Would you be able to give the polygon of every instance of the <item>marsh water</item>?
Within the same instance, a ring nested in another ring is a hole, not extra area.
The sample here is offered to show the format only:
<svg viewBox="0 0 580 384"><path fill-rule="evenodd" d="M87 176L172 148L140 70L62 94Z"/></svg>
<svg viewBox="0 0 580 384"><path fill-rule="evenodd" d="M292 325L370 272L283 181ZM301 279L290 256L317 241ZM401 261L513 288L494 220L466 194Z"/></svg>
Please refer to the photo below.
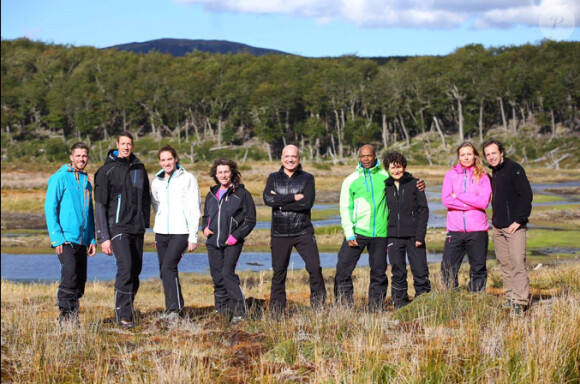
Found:
<svg viewBox="0 0 580 384"><path fill-rule="evenodd" d="M51 282L60 280L60 266L57 256L53 254L1 254L1 271L2 279L14 281L29 282ZM88 260L88 281L108 281L114 280L116 271L115 258L102 253L98 253ZM243 252L238 262L237 271L271 271L271 254L267 252ZM184 273L210 273L207 253L189 253L184 255L179 265L179 272ZM142 280L159 277L159 266L156 252L145 252L143 258L143 269L140 276ZM320 253L322 268L336 268L337 253ZM304 262L297 253L292 253L289 267L290 271L304 268ZM441 254L428 254L428 262L441 262ZM362 254L357 266L368 266L368 254Z"/></svg>
<svg viewBox="0 0 580 384"><path fill-rule="evenodd" d="M47 282L58 281L60 277L60 265L56 255L46 254L9 254L1 253L1 277L6 280L32 282ZM107 281L114 280L116 269L114 257L110 257L98 252L88 263L88 280ZM432 228L445 228L446 214L445 209L440 200L440 186L435 186L427 189L427 194L430 212L428 226ZM269 252L243 252L236 268L241 271L271 271L271 256ZM554 184L531 184L535 195L539 194L559 196L563 199L554 202L534 203L534 205L554 205L579 203L569 196L560 194L554 191L562 188L579 187L580 181ZM185 254L179 265L180 272L209 273L209 265L206 253ZM143 270L141 275L142 279L156 278L159 274L158 258L156 252L144 252ZM320 253L322 268L335 268L337 253ZM322 220L313 221L314 227L320 227L340 225L340 215L335 215ZM296 252L291 255L290 269L303 269L305 264ZM338 204L316 204L313 209L338 209ZM431 253L428 257L428 262L441 262L441 254ZM368 254L364 253L359 261L358 266L368 266ZM270 221L260 221L255 228L269 228ZM1 236L12 236L8 232ZM534 227L532 222L530 228Z"/></svg>

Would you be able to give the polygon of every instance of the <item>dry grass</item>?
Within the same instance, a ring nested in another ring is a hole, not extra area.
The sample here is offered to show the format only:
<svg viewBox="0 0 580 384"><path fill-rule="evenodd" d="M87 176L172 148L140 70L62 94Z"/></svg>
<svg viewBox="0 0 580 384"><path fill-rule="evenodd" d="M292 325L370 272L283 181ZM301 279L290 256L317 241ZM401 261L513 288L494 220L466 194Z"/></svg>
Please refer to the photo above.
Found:
<svg viewBox="0 0 580 384"><path fill-rule="evenodd" d="M548 266L529 272L537 299L529 313L522 317L515 317L501 309L501 289L495 288L480 294L442 291L436 266L432 266L433 292L420 298L404 309L394 312L387 299L386 312L373 314L364 311L369 269L357 269L355 275L356 308L347 309L331 305L317 313L308 307L307 277L302 271L290 273L288 282L289 316L279 321L272 320L263 312L269 297L270 273L242 273L243 289L251 306L252 318L235 326L214 315L211 279L206 275L182 276L187 317L173 324L161 318L163 298L160 281L144 282L135 302L140 313L138 327L131 331L120 330L112 321L113 283L89 283L82 303L80 328L56 326L57 309L54 304L57 285L14 284L2 280L2 382L106 383L110 382L159 383L453 383L467 382L498 383L571 383L579 381L578 363L580 354L580 262ZM332 289L332 271L325 271L329 293ZM501 279L497 268L491 267L490 280ZM462 269L462 283L465 287L466 271Z"/></svg>

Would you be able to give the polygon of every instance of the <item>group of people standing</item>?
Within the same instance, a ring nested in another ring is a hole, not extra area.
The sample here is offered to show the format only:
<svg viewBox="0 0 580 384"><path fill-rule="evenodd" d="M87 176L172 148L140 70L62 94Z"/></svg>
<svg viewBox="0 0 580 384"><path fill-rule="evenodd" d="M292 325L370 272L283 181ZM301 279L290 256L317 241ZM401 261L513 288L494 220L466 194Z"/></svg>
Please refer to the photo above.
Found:
<svg viewBox="0 0 580 384"><path fill-rule="evenodd" d="M70 162L49 179L45 209L50 238L61 264L61 280L57 294L60 322L78 322L79 299L83 296L87 277L87 256L94 256L98 242L104 254L115 256L117 268L115 283L115 320L124 329L136 327L133 303L139 287L143 258L144 233L150 224L151 205L155 214L154 230L167 318L178 318L183 315L184 301L178 274L178 264L184 253L197 249L199 224L205 237L214 291L215 310L233 323L241 322L247 314L246 302L235 269L246 238L256 225L256 208L251 194L245 189L236 163L229 159L216 159L209 173L216 183L207 194L202 215L199 186L196 177L182 167L175 149L169 145L158 150L159 170L150 184L145 167L133 153L133 136L125 131L117 137L117 149L109 151L105 164L95 173L94 210L92 203L93 190L85 169L89 160L89 147L83 143L76 143L71 147ZM335 302L352 307L354 292L352 274L364 249L369 253L370 275L368 307L371 312L382 309L387 293L387 258L392 267L391 295L396 309L409 304L406 258L410 264L416 296L431 291L425 241L429 211L423 181L406 172L407 160L401 153L389 152L381 165L371 144L359 149L359 163L355 171L343 181L340 196L340 215L345 237L338 255L334 287ZM528 307L529 286L525 265L525 230L531 207L531 189L522 166L506 158L502 144L492 138L482 147L493 172L491 180L485 172L477 150L471 143L462 143L457 152L459 163L445 175L442 191L442 202L448 208L447 235L441 267L444 285L458 288L458 271L466 251L471 265L468 291L485 290L488 221L485 212L492 195L494 243L504 278L508 303L521 310ZM315 200L315 178L302 169L298 147L289 144L282 151L281 168L268 176L263 193L264 204L272 208L271 247L273 273L269 306L273 317L283 316L286 306L286 280L291 252L295 248L304 261L309 275L310 301L313 309L325 305L327 293L311 218L311 210Z"/></svg>

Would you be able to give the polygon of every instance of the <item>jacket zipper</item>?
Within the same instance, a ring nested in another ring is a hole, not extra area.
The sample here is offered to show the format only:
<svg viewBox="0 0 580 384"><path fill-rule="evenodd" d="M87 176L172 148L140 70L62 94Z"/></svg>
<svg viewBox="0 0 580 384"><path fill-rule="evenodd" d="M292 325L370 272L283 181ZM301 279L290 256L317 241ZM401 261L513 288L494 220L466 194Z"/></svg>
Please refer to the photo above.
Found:
<svg viewBox="0 0 580 384"><path fill-rule="evenodd" d="M86 178L84 181L81 186L82 190L83 199L82 220L82 225L80 229L81 230L79 234L79 244L83 245L84 232L83 228L85 227L87 221L86 214L88 206L88 202L90 201L90 198L86 185L88 182L88 174ZM80 181L80 174L79 176L79 183Z"/></svg>
<svg viewBox="0 0 580 384"><path fill-rule="evenodd" d="M377 217L376 210L376 204L374 194L374 189L372 180L372 176L370 170L369 171L369 177L371 190L371 194L373 205L373 236L371 237L375 237L376 233L376 215Z"/></svg>
<svg viewBox="0 0 580 384"><path fill-rule="evenodd" d="M467 171L464 167L464 193L466 193L467 179ZM465 211L462 211L463 220L464 228L464 232L467 232L466 225Z"/></svg>
<svg viewBox="0 0 580 384"><path fill-rule="evenodd" d="M117 223L119 222L120 208L121 208L122 196L121 194L118 194L118 203L116 213L116 219L115 223Z"/></svg>
<svg viewBox="0 0 580 384"><path fill-rule="evenodd" d="M167 182L166 191L167 211L167 233L170 234L170 214L169 216L170 208L170 198L169 185L171 180L173 176L177 170L175 170L170 176Z"/></svg>
<svg viewBox="0 0 580 384"><path fill-rule="evenodd" d="M221 223L221 209L222 203L225 197L226 191L222 197L222 198L218 200L218 208L217 227L217 234L216 243L217 247L219 247ZM216 194L216 198L217 200L217 196Z"/></svg>
<svg viewBox="0 0 580 384"><path fill-rule="evenodd" d="M398 207L397 216L397 236L401 235L400 234L400 216L401 204L401 200L399 194L399 190L400 184L398 187L395 182L395 196L397 200Z"/></svg>

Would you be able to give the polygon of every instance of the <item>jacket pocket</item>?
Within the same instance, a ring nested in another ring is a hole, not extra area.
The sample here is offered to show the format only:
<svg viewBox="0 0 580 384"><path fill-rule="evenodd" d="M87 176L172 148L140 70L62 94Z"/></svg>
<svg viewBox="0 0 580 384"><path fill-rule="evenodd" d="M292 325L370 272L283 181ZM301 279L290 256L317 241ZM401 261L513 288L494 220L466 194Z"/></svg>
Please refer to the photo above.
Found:
<svg viewBox="0 0 580 384"><path fill-rule="evenodd" d="M232 234L233 230L237 229L239 225L239 223L233 218L235 217L231 217L230 220L228 236Z"/></svg>

